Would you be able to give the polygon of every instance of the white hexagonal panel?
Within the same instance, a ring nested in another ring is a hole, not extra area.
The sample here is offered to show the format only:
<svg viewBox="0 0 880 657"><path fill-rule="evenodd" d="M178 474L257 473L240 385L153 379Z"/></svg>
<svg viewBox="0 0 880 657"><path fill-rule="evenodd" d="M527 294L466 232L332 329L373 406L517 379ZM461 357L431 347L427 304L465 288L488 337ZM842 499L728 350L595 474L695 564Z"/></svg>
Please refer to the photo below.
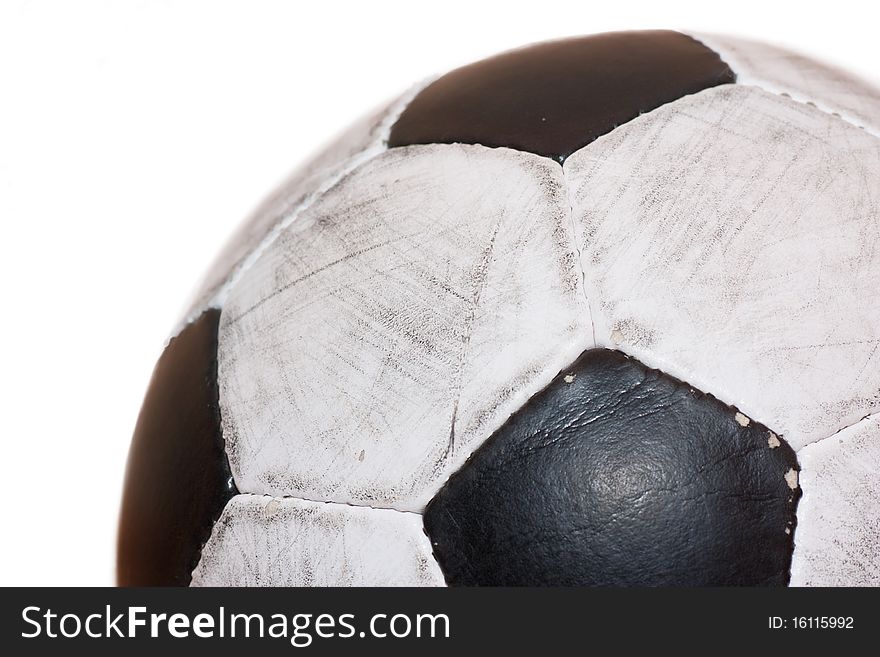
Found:
<svg viewBox="0 0 880 657"><path fill-rule="evenodd" d="M681 99L622 126L571 156L565 164L599 345L618 348L717 397L781 433L795 449L826 436L880 408L880 184L880 140L840 119L810 106L751 87L725 85Z"/></svg>
<svg viewBox="0 0 880 657"><path fill-rule="evenodd" d="M215 526L193 575L192 586L441 586L446 583L432 554L430 543L423 529L421 515L396 511L254 495L238 495L229 502Z"/></svg>
<svg viewBox="0 0 880 657"><path fill-rule="evenodd" d="M224 436L236 482L242 491L420 510L442 484L483 440L593 342L560 166L549 159L510 150L461 145L433 145L391 149L347 175L282 232L232 289L220 320L219 373Z"/></svg>

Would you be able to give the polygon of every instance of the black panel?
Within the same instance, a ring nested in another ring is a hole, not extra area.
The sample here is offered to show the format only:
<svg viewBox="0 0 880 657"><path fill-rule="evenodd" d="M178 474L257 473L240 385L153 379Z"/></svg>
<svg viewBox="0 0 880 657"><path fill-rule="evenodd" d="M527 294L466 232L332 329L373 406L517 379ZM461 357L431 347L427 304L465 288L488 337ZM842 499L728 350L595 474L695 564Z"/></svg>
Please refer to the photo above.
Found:
<svg viewBox="0 0 880 657"><path fill-rule="evenodd" d="M421 91L407 107L391 130L389 142L390 147L435 143L466 143L519 149L563 161L570 154L623 123L673 100L717 85L735 82L735 75L716 53L686 35L670 31L645 31L612 33L545 43L505 53L450 72Z"/></svg>
<svg viewBox="0 0 880 657"><path fill-rule="evenodd" d="M117 575L119 584L124 586L187 585L213 525L226 503L236 492L225 453L221 434L217 377L217 336L220 310L208 310L171 341L158 361L139 416L130 450L123 496L118 547Z"/></svg>
<svg viewBox="0 0 880 657"><path fill-rule="evenodd" d="M425 526L448 582L454 585L546 585L625 586L784 585L788 582L799 488L793 491L785 475L798 467L793 449L763 426L737 415L735 410L671 377L614 351L596 349L586 352L496 432L448 482L426 509Z"/></svg>

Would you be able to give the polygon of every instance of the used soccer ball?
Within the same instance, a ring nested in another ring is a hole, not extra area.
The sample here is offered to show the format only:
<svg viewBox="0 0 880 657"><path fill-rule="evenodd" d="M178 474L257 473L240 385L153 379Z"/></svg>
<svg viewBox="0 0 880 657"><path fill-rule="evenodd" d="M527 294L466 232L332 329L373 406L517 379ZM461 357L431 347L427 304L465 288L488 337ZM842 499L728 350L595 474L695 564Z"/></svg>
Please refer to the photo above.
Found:
<svg viewBox="0 0 880 657"><path fill-rule="evenodd" d="M470 65L421 86L355 127L275 193L228 243L156 367L132 442L122 509L117 576L121 584L271 585L880 585L880 92L840 71L773 47L722 37L657 31L606 34L535 45Z"/></svg>

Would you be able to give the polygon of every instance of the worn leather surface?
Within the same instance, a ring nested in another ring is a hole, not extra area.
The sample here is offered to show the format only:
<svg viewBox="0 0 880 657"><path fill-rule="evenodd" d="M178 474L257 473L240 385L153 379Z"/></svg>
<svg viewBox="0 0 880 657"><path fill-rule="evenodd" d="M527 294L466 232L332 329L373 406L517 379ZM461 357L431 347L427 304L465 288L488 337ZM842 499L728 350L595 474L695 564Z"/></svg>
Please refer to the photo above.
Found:
<svg viewBox="0 0 880 657"><path fill-rule="evenodd" d="M219 377L222 426L235 479L242 492L421 511L449 477L490 433L580 353L591 326L571 237L571 218L562 167L533 154L467 145L433 145L387 151L358 167L301 213L242 275L225 300L220 324Z"/></svg>
<svg viewBox="0 0 880 657"><path fill-rule="evenodd" d="M409 104L391 130L389 141L391 147L419 144L460 142L495 147L508 147L535 153L561 162L573 152L625 122L666 103L710 87L736 81L733 73L717 54L690 37L670 30L611 33L545 43L511 51L452 71L425 88Z"/></svg>
<svg viewBox="0 0 880 657"><path fill-rule="evenodd" d="M118 548L118 583L125 586L188 585L200 552L225 504L236 492L225 454L220 429L217 377L217 332L220 310L208 310L171 341L157 363L139 416L130 450L123 495Z"/></svg>
<svg viewBox="0 0 880 657"><path fill-rule="evenodd" d="M791 470L798 470L795 454L783 439L710 396L615 351L595 349L586 352L497 431L449 481L426 509L425 526L447 581L453 585L566 585L629 586L785 585L789 580L796 506L800 493Z"/></svg>

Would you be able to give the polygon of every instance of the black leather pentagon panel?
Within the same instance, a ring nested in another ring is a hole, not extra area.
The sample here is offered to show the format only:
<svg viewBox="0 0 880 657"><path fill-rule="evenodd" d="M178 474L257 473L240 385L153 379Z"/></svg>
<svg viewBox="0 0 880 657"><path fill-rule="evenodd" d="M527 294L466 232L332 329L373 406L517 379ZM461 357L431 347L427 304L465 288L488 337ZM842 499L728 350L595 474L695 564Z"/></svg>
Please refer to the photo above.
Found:
<svg viewBox="0 0 880 657"><path fill-rule="evenodd" d="M735 81L735 75L716 53L690 37L670 30L611 33L546 43L515 50L451 71L425 88L409 104L390 131L389 147L436 143L464 143L513 148L542 155L561 162L572 153L620 125L669 102L710 87Z"/></svg>
<svg viewBox="0 0 880 657"><path fill-rule="evenodd" d="M589 350L506 422L444 486L425 511L425 527L449 584L470 585L700 586L707 585L784 585L788 582L799 493L795 453L781 438L712 397L615 351Z"/></svg>
<svg viewBox="0 0 880 657"><path fill-rule="evenodd" d="M217 372L217 339L220 310L208 310L171 341L157 363L137 422L129 455L123 495L118 546L117 579L122 586L188 585L204 544L210 536L211 528L229 499L236 493L221 437Z"/></svg>

